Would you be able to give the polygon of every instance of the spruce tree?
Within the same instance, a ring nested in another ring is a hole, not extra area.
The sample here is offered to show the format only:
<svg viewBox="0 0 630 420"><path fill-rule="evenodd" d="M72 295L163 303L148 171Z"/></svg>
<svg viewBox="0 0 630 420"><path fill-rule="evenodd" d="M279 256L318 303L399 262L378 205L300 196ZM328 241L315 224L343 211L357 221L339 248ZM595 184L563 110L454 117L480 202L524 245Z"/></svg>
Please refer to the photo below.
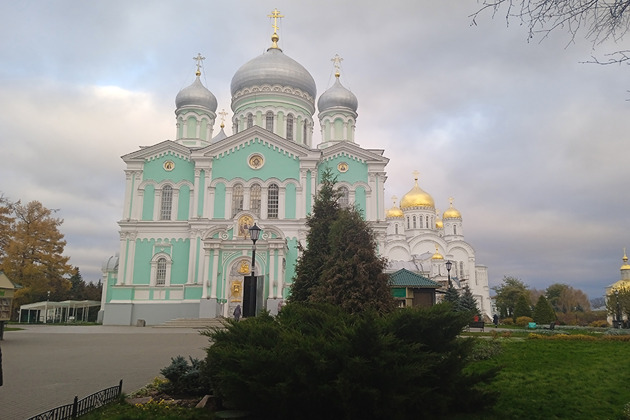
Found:
<svg viewBox="0 0 630 420"><path fill-rule="evenodd" d="M458 305L458 311L469 312L474 316L475 315L480 316L481 314L478 307L477 302L472 293L468 285L463 287L463 292L459 298Z"/></svg>
<svg viewBox="0 0 630 420"><path fill-rule="evenodd" d="M458 291L453 287L455 286L450 285L447 289L445 293L444 292L443 302L447 302L451 304L454 310L455 310L459 307L459 303L460 297Z"/></svg>
<svg viewBox="0 0 630 420"><path fill-rule="evenodd" d="M532 318L532 311L529 303L525 295L521 294L518 299L515 306L514 311L514 315L513 319L515 323L517 318L525 316Z"/></svg>
<svg viewBox="0 0 630 420"><path fill-rule="evenodd" d="M533 314L533 318L535 322L540 323L546 324L555 321L556 317L555 311L552 306L549 302L544 295L541 295L538 300L534 309Z"/></svg>
<svg viewBox="0 0 630 420"><path fill-rule="evenodd" d="M309 229L307 236L307 248L300 247L301 255L297 261L296 272L291 289L291 294L288 302L305 302L309 300L313 289L318 283L330 252L329 239L330 228L339 215L340 207L338 203L339 194L334 187L336 179L328 167L322 174L321 186L315 197L312 214L308 216L306 224Z"/></svg>
<svg viewBox="0 0 630 420"><path fill-rule="evenodd" d="M386 259L377 255L377 246L373 231L355 208L340 209L337 220L330 227L329 239L330 253L326 262L325 269L322 273L319 284L315 288L311 297L312 301L331 304L338 306L348 313L362 312L368 310L374 310L380 313L386 313L392 311L395 305L389 286L389 277L383 271L386 266Z"/></svg>

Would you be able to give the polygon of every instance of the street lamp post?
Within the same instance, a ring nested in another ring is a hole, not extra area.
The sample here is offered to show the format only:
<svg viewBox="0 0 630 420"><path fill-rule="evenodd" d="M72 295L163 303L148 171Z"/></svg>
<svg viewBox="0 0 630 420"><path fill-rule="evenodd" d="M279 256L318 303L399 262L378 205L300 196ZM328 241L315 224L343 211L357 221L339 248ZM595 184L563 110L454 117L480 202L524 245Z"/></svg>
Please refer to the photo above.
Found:
<svg viewBox="0 0 630 420"><path fill-rule="evenodd" d="M256 241L259 239L261 230L256 223L249 229L250 239L253 241L251 268L251 276L245 278L245 286L243 296L243 317L256 316L257 284L257 280L255 274Z"/></svg>
<svg viewBox="0 0 630 420"><path fill-rule="evenodd" d="M452 267L452 262L449 260L447 260L446 263L445 263L448 275L448 282L449 288L452 288L452 283L450 273L450 271Z"/></svg>

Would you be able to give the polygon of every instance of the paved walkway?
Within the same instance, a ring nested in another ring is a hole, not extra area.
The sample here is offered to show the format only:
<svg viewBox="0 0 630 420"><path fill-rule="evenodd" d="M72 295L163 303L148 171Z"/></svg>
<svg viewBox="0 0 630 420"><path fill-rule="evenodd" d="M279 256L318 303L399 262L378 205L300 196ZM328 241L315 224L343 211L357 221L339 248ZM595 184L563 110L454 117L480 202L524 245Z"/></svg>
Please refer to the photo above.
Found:
<svg viewBox="0 0 630 420"><path fill-rule="evenodd" d="M22 420L58 406L71 403L75 395L81 398L105 388L117 385L123 378L123 393L130 393L144 386L158 376L160 369L170 364L171 358L180 355L185 357L204 358L209 339L194 329L188 328L115 327L111 326L60 326L28 325L21 331L4 331L4 341L0 341L4 378L4 385L0 387L0 420Z"/></svg>

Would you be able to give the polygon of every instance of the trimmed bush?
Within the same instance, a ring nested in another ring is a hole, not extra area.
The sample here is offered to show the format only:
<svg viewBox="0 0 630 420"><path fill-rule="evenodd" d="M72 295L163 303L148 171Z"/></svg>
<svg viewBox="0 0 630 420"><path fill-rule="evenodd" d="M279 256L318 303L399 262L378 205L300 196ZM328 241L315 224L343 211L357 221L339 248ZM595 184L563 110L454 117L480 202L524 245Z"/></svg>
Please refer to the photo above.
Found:
<svg viewBox="0 0 630 420"><path fill-rule="evenodd" d="M208 394L210 389L210 384L207 376L203 374L205 367L205 361L189 357L190 363L181 355L171 359L171 364L160 370L160 373L168 380L159 384L159 389L164 392L170 395L187 395L196 396Z"/></svg>
<svg viewBox="0 0 630 420"><path fill-rule="evenodd" d="M515 324L522 327L526 326L531 322L533 322L533 319L530 317L526 316L522 316L517 318Z"/></svg>
<svg viewBox="0 0 630 420"><path fill-rule="evenodd" d="M497 371L463 372L470 362L476 339L457 337L468 322L469 314L453 312L451 305L441 304L428 309L410 308L380 316L373 312L349 314L338 307L292 303L286 306L275 319L266 314L237 323L231 321L226 329L205 332L214 344L207 349L207 372L211 377L215 395L236 408L249 411L260 418L289 419L316 419L327 418L360 419L433 418L454 413L482 410L495 401L495 394L481 389L481 384L490 381Z"/></svg>

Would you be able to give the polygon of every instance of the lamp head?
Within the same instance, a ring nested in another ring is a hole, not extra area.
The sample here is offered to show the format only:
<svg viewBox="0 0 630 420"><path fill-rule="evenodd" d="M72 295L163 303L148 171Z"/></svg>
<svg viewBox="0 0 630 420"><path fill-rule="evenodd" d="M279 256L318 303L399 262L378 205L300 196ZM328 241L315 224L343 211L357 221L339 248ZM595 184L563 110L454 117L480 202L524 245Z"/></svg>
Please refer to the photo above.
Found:
<svg viewBox="0 0 630 420"><path fill-rule="evenodd" d="M452 262L449 260L447 260L445 264L446 266L447 271L451 272L450 271L452 267Z"/></svg>
<svg viewBox="0 0 630 420"><path fill-rule="evenodd" d="M261 230L257 225L255 222L253 226L249 228L250 238L254 243L259 239L260 234Z"/></svg>

